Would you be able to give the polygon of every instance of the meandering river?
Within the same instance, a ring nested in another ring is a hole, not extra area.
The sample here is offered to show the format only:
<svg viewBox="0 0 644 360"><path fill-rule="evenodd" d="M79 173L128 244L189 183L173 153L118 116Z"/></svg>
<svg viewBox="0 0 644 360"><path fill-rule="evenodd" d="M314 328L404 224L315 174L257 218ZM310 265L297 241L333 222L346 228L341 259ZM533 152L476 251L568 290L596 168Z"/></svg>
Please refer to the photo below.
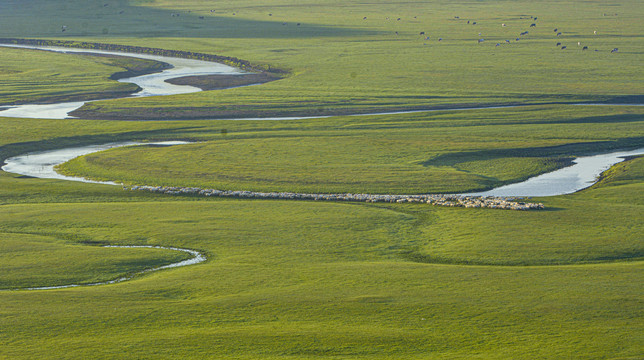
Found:
<svg viewBox="0 0 644 360"><path fill-rule="evenodd" d="M644 147L636 150L620 151L581 157L577 158L573 161L574 165L534 177L522 182L499 187L488 191L483 192L462 194L469 196L522 197L553 196L573 193L588 187L595 183L602 172L619 162L623 161L625 157L644 154ZM55 172L55 166L80 156L117 147L140 145L153 145L168 146L186 144L188 142L178 141L144 143L140 142L127 142L85 146L30 153L5 159L5 165L0 168L4 171L37 178L47 178L103 184L119 185L111 181L97 181L76 177L66 176Z"/></svg>
<svg viewBox="0 0 644 360"><path fill-rule="evenodd" d="M201 88L185 85L173 85L165 80L187 76L212 75L239 75L247 73L233 67L214 62L144 54L106 51L63 47L53 47L18 45L10 45L0 44L0 46L68 53L88 53L124 56L158 61L170 64L172 68L156 73L133 77L120 79L119 82L133 83L139 86L142 90L131 95L131 97L138 97L183 94L201 91ZM81 101L52 104L29 104L12 106L8 105L6 110L0 111L0 116L6 117L57 119L69 118L68 113L82 107L86 102Z"/></svg>
<svg viewBox="0 0 644 360"><path fill-rule="evenodd" d="M159 96L164 95L182 94L203 91L199 88L186 85L175 85L165 81L170 79L188 76L211 75L240 75L246 73L238 69L223 64L207 61L143 54L63 47L19 45L0 44L0 46L68 53L87 53L115 55L146 59L164 62L174 67L157 73L121 79L117 81L137 84L142 90L129 97ZM70 118L69 113L83 106L86 102L81 101L52 104L32 104L0 106L0 117L34 118L51 119L61 119ZM456 111L490 109L522 107L527 105L502 105L500 106L482 106L400 111L359 114L345 114L349 116L366 116L448 111ZM327 118L332 116L296 116L291 117L241 118L235 120L297 120L323 118ZM591 104L583 103L570 105L623 106L642 106L642 104Z"/></svg>
<svg viewBox="0 0 644 360"><path fill-rule="evenodd" d="M644 154L644 147L636 150L615 152L581 157L574 160L574 165L529 179L523 182L504 186L488 191L461 195L474 196L519 197L552 196L572 193L588 187L595 183L601 173L626 157ZM127 56L166 62L174 67L158 73L122 79L118 81L136 83L143 90L131 96L151 96L178 94L202 91L195 87L169 84L164 80L185 76L223 74L242 74L242 71L226 65L204 61L140 54L114 52L84 49L11 45L0 45L61 52L77 53L81 52ZM148 144L164 146L180 145L188 143L181 141L147 143L137 142L126 142L68 148L30 153L6 159L1 170L26 176L40 178L48 178L95 183L119 185L111 181L96 181L58 174L54 167L79 156L118 147ZM12 106L0 111L0 116L9 117L59 119L69 118L68 113L81 107L86 102L69 102L56 104L32 104ZM133 248L139 247L158 248L187 252L194 256L191 259L139 272L140 273L200 263L206 260L205 256L194 250L153 246L121 246ZM454 111L512 107L519 107L518 106L489 106L432 110L420 110L351 115L358 116L397 114L436 111ZM30 288L27 290L43 290L109 284L127 280L132 277L124 277L110 281L90 284L72 284L68 285ZM319 118L319 117L283 117L238 119L241 120L281 120ZM628 106L641 106L641 104L628 104ZM603 105L601 104L575 104L579 105Z"/></svg>

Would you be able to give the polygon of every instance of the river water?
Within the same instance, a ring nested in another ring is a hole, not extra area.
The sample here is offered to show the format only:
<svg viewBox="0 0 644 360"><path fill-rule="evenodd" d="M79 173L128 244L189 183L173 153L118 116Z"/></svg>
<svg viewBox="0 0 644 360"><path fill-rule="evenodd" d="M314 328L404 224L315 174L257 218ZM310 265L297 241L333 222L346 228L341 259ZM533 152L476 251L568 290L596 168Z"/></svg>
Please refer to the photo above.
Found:
<svg viewBox="0 0 644 360"><path fill-rule="evenodd" d="M504 186L483 192L460 194L471 196L522 197L553 196L573 193L588 187L596 182L601 173L617 163L623 161L625 157L644 154L644 147L636 150L614 152L581 157L577 158L573 161L574 165L534 177L522 182ZM39 178L61 179L65 180L116 185L117 183L109 181L95 181L82 178L62 175L56 172L54 167L79 156L118 147L148 144L152 145L169 146L187 144L189 142L177 141L147 143L133 142L112 143L100 145L93 145L30 153L6 159L2 170L8 172Z"/></svg>
<svg viewBox="0 0 644 360"><path fill-rule="evenodd" d="M607 170L612 166L624 160L624 157L640 155L644 154L644 148L630 151L620 151L576 158L571 166L537 176L522 182L502 186L485 192L469 193L462 195L479 196L518 197L527 197L552 196L568 194L587 188L596 183L601 173Z"/></svg>
<svg viewBox="0 0 644 360"><path fill-rule="evenodd" d="M152 55L72 48L17 45L8 45L0 44L0 46L51 51L65 53L91 53L124 56L158 61L168 63L174 67L156 73L133 77L120 79L119 82L134 83L143 89L130 97L139 97L183 94L201 91L201 88L185 85L174 85L165 81L169 79L187 76L212 75L238 75L247 73L233 67L215 62ZM82 101L53 104L31 104L10 106L5 110L0 112L1 117L57 119L69 118L68 113L79 108L86 103Z"/></svg>

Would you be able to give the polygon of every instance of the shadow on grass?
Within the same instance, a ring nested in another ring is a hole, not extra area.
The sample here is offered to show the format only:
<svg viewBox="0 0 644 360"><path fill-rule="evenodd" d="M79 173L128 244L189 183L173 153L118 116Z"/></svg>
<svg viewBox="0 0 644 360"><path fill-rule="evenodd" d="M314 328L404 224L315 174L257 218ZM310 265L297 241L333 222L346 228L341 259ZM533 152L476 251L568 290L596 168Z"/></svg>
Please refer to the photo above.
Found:
<svg viewBox="0 0 644 360"><path fill-rule="evenodd" d="M513 157L566 157L586 155L614 150L635 148L644 146L644 137L640 136L621 139L613 141L586 142L556 146L485 150L465 152L449 153L438 156L420 163L425 166L453 166L459 163L480 160L486 160Z"/></svg>
<svg viewBox="0 0 644 360"><path fill-rule="evenodd" d="M177 140L181 133L190 130L198 129L200 127L180 127L182 128L152 130L146 131L136 131L120 133L108 134L61 137L43 140L9 144L0 147L0 165L4 164L4 159L15 156L31 152L53 150L73 146L82 146L118 142L140 140ZM184 137L180 140L189 140Z"/></svg>
<svg viewBox="0 0 644 360"><path fill-rule="evenodd" d="M380 32L344 27L329 26L307 23L298 18L272 17L266 11L265 20L248 19L243 12L219 8L213 3L213 8L195 9L161 9L148 6L130 5L124 1L105 3L96 1L92 2L77 0L59 1L36 0L27 2L22 6L0 3L0 20L5 26L5 36L34 37L43 36L60 38L101 37L138 38L146 37L191 38L227 38L231 39L306 38L367 35ZM33 26L34 19L42 19L43 23ZM66 24L65 30L61 30L61 24ZM258 17L256 11L252 16Z"/></svg>
<svg viewBox="0 0 644 360"><path fill-rule="evenodd" d="M407 261L426 264L469 266L554 266L577 265L594 264L618 262L639 261L644 259L644 251L638 251L626 252L586 259L583 258L566 260L552 259L546 259L538 261L534 261L518 259L500 259L492 261L474 260L447 258L434 256L413 251L401 252L400 256Z"/></svg>

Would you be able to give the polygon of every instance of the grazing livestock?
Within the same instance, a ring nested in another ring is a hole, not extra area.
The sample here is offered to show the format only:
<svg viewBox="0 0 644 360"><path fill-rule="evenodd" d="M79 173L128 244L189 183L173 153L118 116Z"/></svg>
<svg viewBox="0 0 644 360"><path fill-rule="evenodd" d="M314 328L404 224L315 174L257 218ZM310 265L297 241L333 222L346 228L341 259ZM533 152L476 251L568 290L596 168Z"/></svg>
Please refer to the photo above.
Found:
<svg viewBox="0 0 644 360"><path fill-rule="evenodd" d="M561 50L563 50L567 48L567 46L563 46L562 45Z"/></svg>
<svg viewBox="0 0 644 360"><path fill-rule="evenodd" d="M613 48L615 49L611 50L611 53L615 53L618 52L618 48Z"/></svg>
<svg viewBox="0 0 644 360"><path fill-rule="evenodd" d="M576 44L579 46L582 44L579 42Z"/></svg>
<svg viewBox="0 0 644 360"><path fill-rule="evenodd" d="M203 20L204 18L204 16L198 16L200 17L198 18Z"/></svg>
<svg viewBox="0 0 644 360"><path fill-rule="evenodd" d="M478 39L478 43L481 43L485 41L484 39Z"/></svg>
<svg viewBox="0 0 644 360"><path fill-rule="evenodd" d="M521 38L516 38L515 41L519 41L520 39Z"/></svg>
<svg viewBox="0 0 644 360"><path fill-rule="evenodd" d="M557 42L556 46L560 46L561 44L561 42Z"/></svg>
<svg viewBox="0 0 644 360"><path fill-rule="evenodd" d="M554 33L558 32L558 28L555 28L553 32L556 32Z"/></svg>
<svg viewBox="0 0 644 360"><path fill-rule="evenodd" d="M402 18L397 18L397 21L400 21L401 19Z"/></svg>
<svg viewBox="0 0 644 360"><path fill-rule="evenodd" d="M212 13L216 12L215 11L214 9L209 11Z"/></svg>
<svg viewBox="0 0 644 360"><path fill-rule="evenodd" d="M521 36L526 35L530 32L526 31L523 31L525 32L521 32L520 35Z"/></svg>
<svg viewBox="0 0 644 360"><path fill-rule="evenodd" d="M495 45L497 47L501 45L502 44L498 43Z"/></svg>
<svg viewBox="0 0 644 360"><path fill-rule="evenodd" d="M418 34L420 35L425 35L425 32L423 31Z"/></svg>
<svg viewBox="0 0 644 360"><path fill-rule="evenodd" d="M442 38L439 38L438 41L442 41Z"/></svg>
<svg viewBox="0 0 644 360"><path fill-rule="evenodd" d="M504 23L502 23L502 27L506 27L506 24Z"/></svg>
<svg viewBox="0 0 644 360"><path fill-rule="evenodd" d="M594 32L595 36L597 33L597 31L595 29Z"/></svg>
<svg viewBox="0 0 644 360"><path fill-rule="evenodd" d="M297 23L296 26L300 26L301 24L302 23Z"/></svg>
<svg viewBox="0 0 644 360"><path fill-rule="evenodd" d="M511 43L509 42L511 41L506 39L505 42L507 43Z"/></svg>
<svg viewBox="0 0 644 360"><path fill-rule="evenodd" d="M562 32L559 32L555 35L558 36L562 35Z"/></svg>
<svg viewBox="0 0 644 360"><path fill-rule="evenodd" d="M460 19L460 17L458 16L454 16L455 19Z"/></svg>
<svg viewBox="0 0 644 360"><path fill-rule="evenodd" d="M537 24L533 23L529 26L532 27L536 27L536 25Z"/></svg>
<svg viewBox="0 0 644 360"><path fill-rule="evenodd" d="M363 17L363 20L366 20L367 18L368 17Z"/></svg>
<svg viewBox="0 0 644 360"><path fill-rule="evenodd" d="M589 47L585 46L582 48L582 52L584 50L588 50L588 48Z"/></svg>
<svg viewBox="0 0 644 360"><path fill-rule="evenodd" d="M470 21L468 19L467 24L470 24Z"/></svg>
<svg viewBox="0 0 644 360"><path fill-rule="evenodd" d="M471 24L475 25L478 23L474 22Z"/></svg>

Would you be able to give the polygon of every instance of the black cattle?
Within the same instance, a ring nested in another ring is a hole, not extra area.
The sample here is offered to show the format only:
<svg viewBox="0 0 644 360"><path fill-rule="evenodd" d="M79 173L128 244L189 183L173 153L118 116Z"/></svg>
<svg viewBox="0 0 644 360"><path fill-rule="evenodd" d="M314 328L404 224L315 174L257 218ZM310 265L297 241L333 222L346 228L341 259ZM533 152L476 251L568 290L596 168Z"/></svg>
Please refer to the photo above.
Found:
<svg viewBox="0 0 644 360"><path fill-rule="evenodd" d="M618 48L613 48L615 49L611 50L611 54L612 53L618 52Z"/></svg>
<svg viewBox="0 0 644 360"><path fill-rule="evenodd" d="M424 30L423 32L420 32L419 35L425 35L425 34Z"/></svg>
<svg viewBox="0 0 644 360"><path fill-rule="evenodd" d="M561 44L561 42L557 42L556 46L560 46Z"/></svg>
<svg viewBox="0 0 644 360"><path fill-rule="evenodd" d="M588 48L589 47L585 46L582 48L582 52L584 50L588 50Z"/></svg>
<svg viewBox="0 0 644 360"><path fill-rule="evenodd" d="M555 32L555 34L558 30L556 27L553 32Z"/></svg>
<svg viewBox="0 0 644 360"><path fill-rule="evenodd" d="M536 25L537 24L533 23L529 26L532 27L536 27Z"/></svg>
<svg viewBox="0 0 644 360"><path fill-rule="evenodd" d="M561 49L563 50L567 48L566 46L562 46Z"/></svg>

